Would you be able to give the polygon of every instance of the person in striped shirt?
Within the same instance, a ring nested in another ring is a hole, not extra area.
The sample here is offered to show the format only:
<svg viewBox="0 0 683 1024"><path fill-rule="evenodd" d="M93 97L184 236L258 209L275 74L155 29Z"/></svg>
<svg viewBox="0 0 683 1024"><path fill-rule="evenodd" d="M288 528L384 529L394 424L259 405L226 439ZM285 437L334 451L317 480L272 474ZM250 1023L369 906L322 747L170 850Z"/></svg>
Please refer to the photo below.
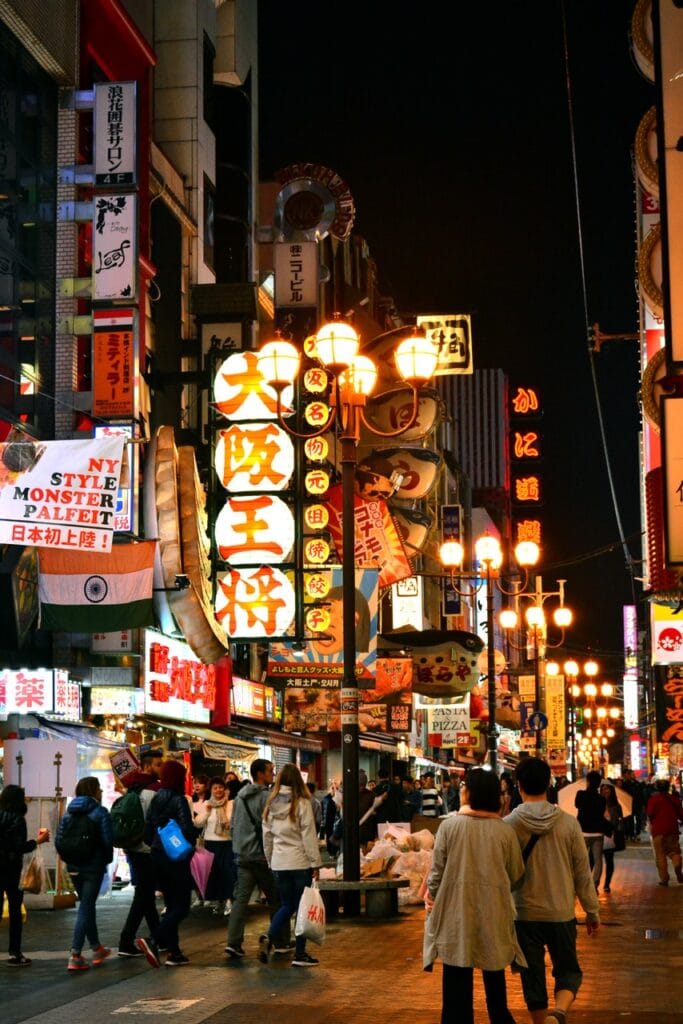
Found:
<svg viewBox="0 0 683 1024"><path fill-rule="evenodd" d="M435 786L433 773L428 773L422 776L422 788L421 792L422 800L422 815L430 817L437 817L443 813L443 802L441 797Z"/></svg>

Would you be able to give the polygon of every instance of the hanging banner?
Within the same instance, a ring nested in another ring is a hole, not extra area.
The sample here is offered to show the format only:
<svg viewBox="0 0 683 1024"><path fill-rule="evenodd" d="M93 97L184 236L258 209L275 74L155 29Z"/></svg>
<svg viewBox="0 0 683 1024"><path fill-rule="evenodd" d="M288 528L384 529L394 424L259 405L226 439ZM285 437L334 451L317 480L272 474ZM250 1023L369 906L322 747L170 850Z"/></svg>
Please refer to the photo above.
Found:
<svg viewBox="0 0 683 1024"><path fill-rule="evenodd" d="M659 665L683 664L683 616L680 612L674 613L673 609L666 605L650 602L652 665Z"/></svg>
<svg viewBox="0 0 683 1024"><path fill-rule="evenodd" d="M430 746L453 748L459 745L466 745L462 737L470 735L470 698L468 693L460 704L449 704L427 711L428 727L428 742Z"/></svg>
<svg viewBox="0 0 683 1024"><path fill-rule="evenodd" d="M355 565L379 567L379 587L385 587L413 575L412 569L386 503L381 499L368 501L354 494L355 526ZM343 526L342 507L342 486L336 486L329 490L326 500L330 518L329 529L340 559L344 557L342 541Z"/></svg>
<svg viewBox="0 0 683 1024"><path fill-rule="evenodd" d="M275 302L276 307L303 306L312 307L317 305L319 296L318 263L318 242L314 241L291 242L275 242L273 248L274 258Z"/></svg>
<svg viewBox="0 0 683 1024"><path fill-rule="evenodd" d="M471 316L467 314L427 314L417 317L417 326L424 330L428 338L438 346L439 352L436 375L473 374L473 358L471 328Z"/></svg>
<svg viewBox="0 0 683 1024"><path fill-rule="evenodd" d="M662 743L683 743L683 665L655 668L655 693L657 742Z"/></svg>
<svg viewBox="0 0 683 1024"><path fill-rule="evenodd" d="M95 186L113 186L136 185L136 141L137 127L136 82L100 82L95 84L94 137Z"/></svg>
<svg viewBox="0 0 683 1024"><path fill-rule="evenodd" d="M93 273L92 298L94 302L117 300L135 301L137 293L137 257L136 250L137 204L136 196L130 195L104 195L95 197L95 217L93 233Z"/></svg>
<svg viewBox="0 0 683 1024"><path fill-rule="evenodd" d="M323 680L340 688L344 671L343 652L343 602L342 569L331 569L331 588L320 605L319 610L324 615L318 635L310 637L303 645L285 642L270 644L267 671L268 681L280 681L287 679ZM355 606L356 612L356 661L355 672L358 685L374 686L377 653L378 575L375 569L356 570Z"/></svg>
<svg viewBox="0 0 683 1024"><path fill-rule="evenodd" d="M18 442L0 444L0 543L102 552L111 550L115 512L115 503L122 466L124 437L76 441Z"/></svg>
<svg viewBox="0 0 683 1024"><path fill-rule="evenodd" d="M683 565L683 397L664 396L661 403L662 415L662 434L664 450L663 466L664 472L665 535L666 566Z"/></svg>
<svg viewBox="0 0 683 1024"><path fill-rule="evenodd" d="M93 415L100 417L134 417L134 309L106 310L94 309L93 314Z"/></svg>
<svg viewBox="0 0 683 1024"><path fill-rule="evenodd" d="M559 674L555 676L546 675L545 682L546 713L548 721L546 736L546 741L548 748L564 748L566 740L565 717L565 677Z"/></svg>

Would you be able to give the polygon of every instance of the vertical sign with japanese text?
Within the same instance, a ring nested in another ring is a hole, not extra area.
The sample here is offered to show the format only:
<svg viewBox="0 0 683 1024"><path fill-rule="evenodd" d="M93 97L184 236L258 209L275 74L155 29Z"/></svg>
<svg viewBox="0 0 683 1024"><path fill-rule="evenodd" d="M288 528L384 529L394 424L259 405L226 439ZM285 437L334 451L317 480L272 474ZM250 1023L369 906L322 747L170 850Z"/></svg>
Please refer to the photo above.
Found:
<svg viewBox="0 0 683 1024"><path fill-rule="evenodd" d="M105 418L125 417L130 419L134 414L134 335L135 313L134 309L94 309L93 314L93 412L95 416Z"/></svg>
<svg viewBox="0 0 683 1024"><path fill-rule="evenodd" d="M95 105L94 116L95 138L95 186L131 186L136 184L136 156L137 110L136 85L134 81L120 82L100 82L95 84Z"/></svg>

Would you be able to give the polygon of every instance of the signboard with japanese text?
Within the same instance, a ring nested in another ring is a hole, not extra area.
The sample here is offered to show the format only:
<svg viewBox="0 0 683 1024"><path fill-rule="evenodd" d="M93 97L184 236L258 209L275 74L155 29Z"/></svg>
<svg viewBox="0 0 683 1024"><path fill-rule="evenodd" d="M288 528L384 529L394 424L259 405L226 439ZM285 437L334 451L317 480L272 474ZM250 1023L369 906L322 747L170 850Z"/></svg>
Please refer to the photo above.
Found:
<svg viewBox="0 0 683 1024"><path fill-rule="evenodd" d="M136 505L137 484L138 444L126 444L126 449L127 472L124 464L115 501L114 532L134 533L134 512ZM134 436L134 428L132 423L119 423L117 424L96 424L93 429L93 436L97 439L108 437L123 437L129 439Z"/></svg>
<svg viewBox="0 0 683 1024"><path fill-rule="evenodd" d="M218 573L215 607L216 618L231 640L265 639L284 636L290 628L294 618L295 608L295 595L292 581L285 573L273 566L260 565L252 568L237 568Z"/></svg>
<svg viewBox="0 0 683 1024"><path fill-rule="evenodd" d="M135 81L121 82L99 82L95 84L94 141L95 186L117 186L136 185L136 170L137 104Z"/></svg>
<svg viewBox="0 0 683 1024"><path fill-rule="evenodd" d="M655 681L656 729L658 743L683 743L683 664L680 665L659 666L654 669Z"/></svg>
<svg viewBox="0 0 683 1024"><path fill-rule="evenodd" d="M317 306L319 298L319 264L318 243L314 241L303 241L299 242L274 242L275 306L280 307L310 307Z"/></svg>
<svg viewBox="0 0 683 1024"><path fill-rule="evenodd" d="M435 375L460 374L473 374L473 361L471 319L470 314L426 314L417 317L417 326L424 330L428 338L438 345L439 353Z"/></svg>
<svg viewBox="0 0 683 1024"><path fill-rule="evenodd" d="M151 717L160 717L201 724L209 724L216 700L216 666L203 664L195 655L187 643L148 629L144 633L144 672L145 712Z"/></svg>
<svg viewBox="0 0 683 1024"><path fill-rule="evenodd" d="M665 548L666 566L683 565L683 397L666 396L661 401L662 419L664 497L665 511Z"/></svg>
<svg viewBox="0 0 683 1024"><path fill-rule="evenodd" d="M388 506L383 500L366 500L354 494L355 528L355 566L379 566L379 587L384 587L413 575L411 564L406 554L399 534L392 520ZM340 559L344 557L342 542L343 523L341 486L335 486L329 490L326 501L330 516L329 529Z"/></svg>
<svg viewBox="0 0 683 1024"><path fill-rule="evenodd" d="M90 713L94 715L107 715L138 716L144 714L145 710L144 689L137 687L103 686L92 686L90 690Z"/></svg>
<svg viewBox="0 0 683 1024"><path fill-rule="evenodd" d="M90 648L92 652L132 652L134 648L134 643L135 631L131 629L118 631L102 633L95 633L91 634L91 641Z"/></svg>
<svg viewBox="0 0 683 1024"><path fill-rule="evenodd" d="M16 713L23 714L52 712L54 707L54 670L41 668L33 669L26 668L17 670L6 669L0 670L0 716Z"/></svg>
<svg viewBox="0 0 683 1024"><path fill-rule="evenodd" d="M320 604L327 617L325 630L307 640L303 647L285 641L270 644L266 677L272 682L288 679L328 680L340 687L344 670L342 617L343 603L342 569L338 567L331 570L331 588ZM358 569L356 573L355 605L356 611L356 677L359 686L373 686L377 656L378 575L376 569Z"/></svg>
<svg viewBox="0 0 683 1024"><path fill-rule="evenodd" d="M92 300L96 302L118 300L135 301L137 294L137 196L129 195L97 195L94 200L95 216L93 235L93 271Z"/></svg>
<svg viewBox="0 0 683 1024"><path fill-rule="evenodd" d="M278 721L277 710L277 696L272 687L233 675L231 685L231 714L263 721Z"/></svg>
<svg viewBox="0 0 683 1024"><path fill-rule="evenodd" d="M131 776L140 771L140 763L134 753L129 747L110 754L111 769L116 779L124 786L126 785L126 780Z"/></svg>
<svg viewBox="0 0 683 1024"><path fill-rule="evenodd" d="M545 689L546 711L548 722L546 733L546 741L548 748L563 748L566 742L565 677L559 674L555 676L545 675Z"/></svg>
<svg viewBox="0 0 683 1024"><path fill-rule="evenodd" d="M543 412L540 391L535 385L529 382L511 384L508 397L509 435L509 447L511 463L511 504L513 533L512 540L513 546L523 541L532 541L540 546L542 534L542 524L539 513L542 504L543 484L541 469L543 450L543 440L541 432L541 419Z"/></svg>
<svg viewBox="0 0 683 1024"><path fill-rule="evenodd" d="M135 341L134 332L135 310L95 309L93 313L93 355L92 366L93 388L93 412L95 416L105 418L119 417L130 418L134 415L134 359Z"/></svg>
<svg viewBox="0 0 683 1024"><path fill-rule="evenodd" d="M392 629L399 629L403 626L409 626L415 629L421 628L423 620L423 581L421 576L414 575L399 581L392 585L391 591L392 595L391 607L392 611Z"/></svg>
<svg viewBox="0 0 683 1024"><path fill-rule="evenodd" d="M413 631L406 630L393 633L386 633L381 636L381 646L389 651L405 648L411 649L413 666L412 691L426 698L452 698L470 691L479 681L478 657L484 646L483 642L477 635L462 631L428 630Z"/></svg>
<svg viewBox="0 0 683 1024"><path fill-rule="evenodd" d="M114 521L114 499L118 490L123 454L123 439L118 437L94 440L0 443L0 543L106 552L111 550Z"/></svg>

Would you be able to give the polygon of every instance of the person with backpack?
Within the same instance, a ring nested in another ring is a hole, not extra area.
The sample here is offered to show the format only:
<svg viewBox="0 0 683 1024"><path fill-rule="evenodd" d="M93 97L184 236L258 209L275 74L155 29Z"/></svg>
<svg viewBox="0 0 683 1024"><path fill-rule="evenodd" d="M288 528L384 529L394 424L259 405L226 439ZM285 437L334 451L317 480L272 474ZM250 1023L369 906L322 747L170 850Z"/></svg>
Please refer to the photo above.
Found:
<svg viewBox="0 0 683 1024"><path fill-rule="evenodd" d="M150 934L155 934L159 926L159 916L155 902L156 878L150 848L144 841L144 830L146 817L158 786L158 779L152 773L136 772L128 780L127 792L116 801L111 809L112 829L114 845L125 852L129 863L131 882L134 888L134 896L119 937L118 956L124 958L132 958L146 955L136 944L136 933L144 917Z"/></svg>
<svg viewBox="0 0 683 1024"><path fill-rule="evenodd" d="M161 786L151 801L145 822L144 841L151 849L151 863L156 886L163 894L166 908L157 928L151 931L147 938L137 938L136 944L144 953L152 967L161 967L160 949L168 949L168 955L164 965L171 967L187 965L190 961L182 952L179 943L179 925L188 916L191 901L192 879L190 864L193 855L198 833L193 823L190 803L185 795L186 768L180 761L166 760L161 767ZM176 845L181 847L181 856L174 859L168 852L159 831L171 822L176 824Z"/></svg>
<svg viewBox="0 0 683 1024"><path fill-rule="evenodd" d="M22 912L23 892L19 885L22 869L23 854L33 852L37 846L49 840L50 836L48 829L40 829L35 839L27 839L26 820L27 808L23 788L10 784L5 787L0 794L0 919L3 913L4 896L7 897L9 916L9 955L7 963L11 967L21 967L30 966L31 960L23 955L21 950L22 928Z"/></svg>
<svg viewBox="0 0 683 1024"><path fill-rule="evenodd" d="M90 776L79 780L76 789L76 797L70 803L60 822L55 843L58 854L65 863L79 898L79 907L72 940L68 971L75 972L87 970L91 966L100 966L112 951L100 942L96 917L96 903L107 866L113 859L113 842L111 820L108 810L101 806L102 792L98 778ZM90 965L81 954L86 937L90 943L93 955Z"/></svg>

